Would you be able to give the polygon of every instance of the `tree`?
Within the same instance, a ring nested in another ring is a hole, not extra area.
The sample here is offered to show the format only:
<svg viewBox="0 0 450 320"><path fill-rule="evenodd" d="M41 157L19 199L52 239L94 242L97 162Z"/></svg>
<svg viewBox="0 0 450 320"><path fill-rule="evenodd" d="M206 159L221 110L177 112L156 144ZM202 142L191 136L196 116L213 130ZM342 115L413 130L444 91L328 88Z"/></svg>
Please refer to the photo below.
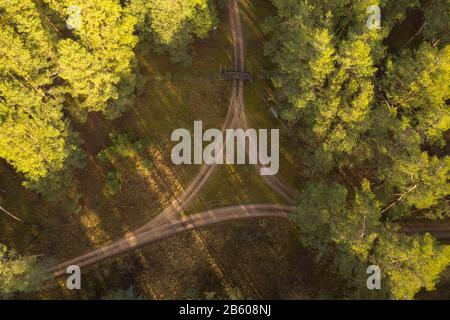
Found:
<svg viewBox="0 0 450 320"><path fill-rule="evenodd" d="M63 119L62 107L63 97L52 87L57 69L54 51L54 35L42 24L36 5L31 0L17 1L13 0L0 4L0 10L3 18L0 22L0 131L0 157L4 158L26 177L31 182L36 182L52 173L59 172L64 166L65 161L76 148L67 141L70 134L69 123Z"/></svg>
<svg viewBox="0 0 450 320"><path fill-rule="evenodd" d="M62 1L46 0L50 7L58 12L60 16L65 17L68 6L77 6L81 13L81 22L79 27L73 30L74 38L62 39L58 44L58 60L60 71L59 76L67 82L66 92L74 99L74 103L81 108L90 111L100 111L110 118L116 118L133 103L135 77L133 72L134 60L134 48L137 42L137 38L133 33L137 21L128 11L123 9L119 1L113 0L104 0L92 2L76 1Z"/></svg>
<svg viewBox="0 0 450 320"><path fill-rule="evenodd" d="M27 293L39 289L43 281L49 276L44 269L37 262L37 258L33 256L26 257L22 257L12 250L8 250L6 246L0 244L0 298L6 299L11 297L16 293Z"/></svg>
<svg viewBox="0 0 450 320"><path fill-rule="evenodd" d="M447 142L443 136L450 129L449 88L449 45L441 41L440 46L424 41L419 47L396 53L390 53L383 42L394 26L405 19L407 10L411 8L428 12L427 1L386 1L380 3L383 13L382 29L370 31L362 21L367 21L367 6L377 4L370 1L330 1L314 4L308 1L273 0L278 14L267 21L267 31L273 38L266 44L266 54L271 57L277 68L271 81L286 97L289 103L283 105L282 117L297 140L310 176L325 175L335 179L367 177L371 183L381 185L376 194L384 208L383 213L388 212L394 216L406 215L417 210L439 205L449 194L448 186L449 168L445 149ZM442 8L442 1L438 1L434 6ZM425 19L432 19L426 13Z"/></svg>
<svg viewBox="0 0 450 320"><path fill-rule="evenodd" d="M445 268L450 265L450 246L441 246L428 234L422 237L409 237L404 235L386 234L385 237L381 238L376 249L374 260L379 263L380 267L388 276L388 281L392 297L396 299L413 299L422 287L429 291L434 290L440 275Z"/></svg>
<svg viewBox="0 0 450 320"><path fill-rule="evenodd" d="M306 142L309 152L319 150L321 158L330 158L338 160L352 154L357 148L361 136L367 128L368 119L374 97L373 77L376 71L375 65L382 56L383 50L381 43L384 33L370 32L358 23L349 23L354 19L358 22L367 10L363 0L345 12L347 19L341 20L348 1L331 1L324 4L313 5L305 1L273 1L278 10L278 17L269 21L267 31L273 33L273 37L266 47L266 52L277 65L278 73L272 80L276 87L281 88L291 103L283 111L283 117L291 127L303 128L298 131L299 139ZM321 164L313 158L308 163L312 168ZM325 166L319 171L326 172L329 166Z"/></svg>
<svg viewBox="0 0 450 320"><path fill-rule="evenodd" d="M302 192L299 201L299 207L296 214L292 217L300 230L302 243L308 248L316 250L320 262L331 263L332 267L341 277L347 281L352 290L355 297L365 297L368 293L365 286L366 268L370 265L371 253L382 230L381 217L379 208L380 206L370 188L369 182L365 179L362 183L361 191L355 194L352 199L344 186L334 183L309 183Z"/></svg>
<svg viewBox="0 0 450 320"><path fill-rule="evenodd" d="M341 216L346 215L346 201L347 191L344 187L334 183L330 184L318 183L309 183L302 192L299 201L299 206L297 212L293 217L299 228L302 235L302 241L305 246L319 250L319 257L328 255L333 236L333 224Z"/></svg>
<svg viewBox="0 0 450 320"><path fill-rule="evenodd" d="M434 44L440 44L438 43L448 44L450 40L450 21L448 18L448 9L450 5L450 0L429 0L424 2L424 14L426 23L425 30L425 36Z"/></svg>
<svg viewBox="0 0 450 320"><path fill-rule="evenodd" d="M216 7L213 0L175 0L171 1L159 0L152 1L151 3L143 0L129 0L128 9L137 18L138 22L137 28L141 35L141 38L150 39L152 44L159 53L169 52L173 62L188 65L191 63L191 58L188 53L189 46L193 41L195 37L201 38L205 38L209 32L217 23L217 16Z"/></svg>
<svg viewBox="0 0 450 320"><path fill-rule="evenodd" d="M418 209L430 208L438 203L438 201L450 194L450 187L448 183L450 176L450 157L445 157L441 159L435 156L431 157L426 153L422 153L415 158L411 157L404 159L396 159L393 167L387 170L385 177L390 184L396 187L400 192L396 201L401 200L405 201L408 205L413 206Z"/></svg>
<svg viewBox="0 0 450 320"><path fill-rule="evenodd" d="M404 119L413 128L418 132L423 143L437 143L442 147L445 143L443 133L450 129L450 115L448 105L450 97L450 45L446 45L441 49L434 47L427 43L423 43L417 51L413 52L409 50L404 52L401 57L389 57L387 64L387 73L383 83L386 94L387 100L391 107L396 109L398 115Z"/></svg>
<svg viewBox="0 0 450 320"><path fill-rule="evenodd" d="M303 244L308 248L316 250L319 260L329 265L330 270L337 272L348 284L347 294L354 298L366 298L370 297L402 299L410 299L423 288L427 290L433 290L441 272L450 264L450 246L441 246L429 235L422 237L414 237L398 234L398 226L392 223L383 221L380 204L371 190L368 180L364 180L360 189L353 197L349 195L346 188L337 184L309 183L300 195L298 212L292 217L299 227ZM380 292L370 292L366 286L367 275L366 270L369 265L377 265L381 268L386 286Z"/></svg>

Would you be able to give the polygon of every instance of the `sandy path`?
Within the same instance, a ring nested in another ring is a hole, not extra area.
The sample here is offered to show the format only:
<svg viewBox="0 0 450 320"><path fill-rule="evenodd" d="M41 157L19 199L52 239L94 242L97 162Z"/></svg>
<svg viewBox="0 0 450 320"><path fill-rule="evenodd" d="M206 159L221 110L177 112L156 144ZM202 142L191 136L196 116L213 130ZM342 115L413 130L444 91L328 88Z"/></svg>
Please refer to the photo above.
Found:
<svg viewBox="0 0 450 320"><path fill-rule="evenodd" d="M95 255L87 255L59 264L50 270L56 276L60 276L66 273L66 268L70 265L74 264L80 267L88 266L97 262L137 248L187 231L227 221L242 219L257 218L280 218L287 219L290 212L294 211L295 207L276 205L251 205L247 206L234 206L210 210L200 213L188 216L171 223L164 224L154 229L145 231L134 235L130 235L122 239L117 242L99 249Z"/></svg>

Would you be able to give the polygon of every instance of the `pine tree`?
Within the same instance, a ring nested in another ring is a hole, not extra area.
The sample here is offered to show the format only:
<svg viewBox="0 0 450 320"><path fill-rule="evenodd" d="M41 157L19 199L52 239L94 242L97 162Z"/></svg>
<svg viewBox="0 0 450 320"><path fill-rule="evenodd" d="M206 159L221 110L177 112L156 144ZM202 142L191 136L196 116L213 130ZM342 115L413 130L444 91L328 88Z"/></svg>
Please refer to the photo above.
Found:
<svg viewBox="0 0 450 320"><path fill-rule="evenodd" d="M60 1L46 0L50 7L59 13L61 17L66 17L67 9L71 6L77 6L80 11L80 25L72 31L74 37L59 41L57 49L60 72L59 76L67 82L68 86L67 93L71 95L78 107L90 111L100 111L110 118L116 118L134 103L134 84L135 78L133 70L134 58L134 48L137 42L137 38L133 33L137 20L115 0L105 0L92 2L76 1Z"/></svg>
<svg viewBox="0 0 450 320"><path fill-rule="evenodd" d="M3 18L0 22L0 129L0 157L4 158L10 163L30 181L37 181L52 172L56 172L62 169L65 161L74 147L66 143L66 139L69 134L68 123L63 119L62 106L62 97L51 89L57 69L54 52L54 37L44 26L41 22L38 10L32 1L14 1L2 2L0 9L3 13Z"/></svg>
<svg viewBox="0 0 450 320"><path fill-rule="evenodd" d="M58 30L47 15L45 7L30 0L13 0L0 3L0 11L2 15L0 33L0 156L13 166L25 179L24 185L44 195L50 200L70 200L76 200L78 196L72 170L83 166L83 157L78 147L80 143L78 136L71 128L70 123L63 113L66 102L65 90L59 77L57 48Z"/></svg>
<svg viewBox="0 0 450 320"><path fill-rule="evenodd" d="M129 0L128 9L138 20L137 28L144 40L151 39L151 45L160 53L168 52L173 62L188 65L191 63L191 58L188 52L189 46L193 41L195 37L202 39L206 37L211 29L217 24L217 16L216 7L214 1L208 0L175 0L171 1L161 0L155 0L150 3L143 0Z"/></svg>
<svg viewBox="0 0 450 320"><path fill-rule="evenodd" d="M398 299L413 299L415 295L423 288L429 291L434 290L440 275L445 268L450 265L450 246L444 246L440 245L428 234L422 237L410 237L402 235L389 234L379 240L378 246L376 247L374 260L378 263L380 267L388 276L388 283L393 298Z"/></svg>
<svg viewBox="0 0 450 320"><path fill-rule="evenodd" d="M390 57L386 67L388 72L385 78L385 89L387 100L391 107L397 109L397 114L405 119L420 135L422 142L431 144L436 142L441 146L445 143L443 135L450 127L450 114L447 102L450 98L450 44L440 49L427 43L423 43L416 52L407 51L403 53L401 57Z"/></svg>
<svg viewBox="0 0 450 320"><path fill-rule="evenodd" d="M344 186L333 183L309 183L300 195L298 212L293 215L293 219L297 224L301 234L301 240L306 247L315 250L320 261L326 264L330 270L336 273L347 282L348 287L346 291L349 296L355 298L379 298L410 299L423 288L430 291L439 279L439 275L450 263L450 246L440 246L430 235L412 237L404 235L398 233L399 227L395 224L382 220L381 205L372 191L368 181L364 180L360 189L352 197ZM366 286L367 275L366 270L369 265L376 265L380 266L385 284L383 290L376 292L370 292Z"/></svg>
<svg viewBox="0 0 450 320"><path fill-rule="evenodd" d="M431 41L434 45L443 44L448 44L450 40L450 19L448 19L448 9L450 6L450 0L427 0L423 1L424 5L424 14L426 23L425 28L425 35L427 39Z"/></svg>
<svg viewBox="0 0 450 320"><path fill-rule="evenodd" d="M13 250L9 250L6 246L0 244L0 298L6 299L11 297L17 293L26 293L38 290L42 284L44 280L48 279L49 276L45 270L37 262L37 258L32 256L26 257L22 257Z"/></svg>

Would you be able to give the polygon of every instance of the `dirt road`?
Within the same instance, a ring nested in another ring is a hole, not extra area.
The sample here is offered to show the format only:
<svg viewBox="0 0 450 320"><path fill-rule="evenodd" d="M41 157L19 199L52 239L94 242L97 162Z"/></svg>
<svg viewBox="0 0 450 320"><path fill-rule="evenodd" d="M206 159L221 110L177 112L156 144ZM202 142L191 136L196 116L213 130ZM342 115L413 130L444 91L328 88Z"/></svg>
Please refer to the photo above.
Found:
<svg viewBox="0 0 450 320"><path fill-rule="evenodd" d="M88 266L97 262L137 248L175 235L180 233L210 225L233 220L255 218L280 218L287 219L289 214L296 209L295 207L276 205L251 205L247 206L234 206L210 210L179 219L172 223L163 224L156 228L135 234L131 234L124 238L116 242L99 249L89 254L84 255L60 264L50 270L56 277L66 273L66 268L71 265L77 265L80 267Z"/></svg>

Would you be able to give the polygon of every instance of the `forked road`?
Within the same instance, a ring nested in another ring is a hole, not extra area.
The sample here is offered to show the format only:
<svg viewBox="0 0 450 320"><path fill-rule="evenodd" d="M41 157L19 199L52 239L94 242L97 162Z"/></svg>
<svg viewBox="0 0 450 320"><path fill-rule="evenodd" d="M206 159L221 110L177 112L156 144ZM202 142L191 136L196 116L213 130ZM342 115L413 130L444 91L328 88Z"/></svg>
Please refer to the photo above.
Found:
<svg viewBox="0 0 450 320"><path fill-rule="evenodd" d="M176 197L168 207L150 222L119 239L100 248L59 264L50 269L54 276L60 276L66 273L66 268L71 265L77 265L82 268L114 256L128 252L144 245L170 237L183 232L210 225L233 220L255 218L279 218L286 219L290 213L294 211L296 207L279 205L260 205L234 206L210 210L185 217L181 215L193 201L213 173L217 165L203 165L197 175L180 195ZM235 71L245 72L244 40L238 0L230 0L226 6L229 13L229 21L233 42L233 63ZM249 128L245 113L244 102L244 82L236 79L233 83L230 103L227 116L222 130L240 128L245 129ZM266 184L283 197L287 203L292 203L295 196L295 191L284 183L278 176L263 176ZM437 226L436 235L442 239L450 239L444 237L450 235L450 227L444 228ZM434 232L430 230L416 230L412 225L403 229L404 233L413 233L425 231ZM260 165L255 166L259 169Z"/></svg>
<svg viewBox="0 0 450 320"><path fill-rule="evenodd" d="M182 213L193 201L213 173L217 165L203 165L197 175L185 190L173 200L169 206L155 218L145 225L127 234L122 238L102 247L60 264L49 270L56 276L64 274L68 266L75 265L82 267L87 266L116 255L127 252L149 243L169 237L182 232L209 225L230 220L249 218L274 217L287 218L294 207L275 205L263 205L235 206L212 210L182 218ZM229 21L233 42L233 63L235 71L243 72L245 63L244 40L238 0L230 0L227 6ZM244 129L249 128L245 113L244 104L244 80L234 80L232 88L232 92L227 116L222 130L240 128ZM295 194L294 190L284 184L279 178L265 176L265 180L268 185L282 196L288 203L292 202Z"/></svg>

